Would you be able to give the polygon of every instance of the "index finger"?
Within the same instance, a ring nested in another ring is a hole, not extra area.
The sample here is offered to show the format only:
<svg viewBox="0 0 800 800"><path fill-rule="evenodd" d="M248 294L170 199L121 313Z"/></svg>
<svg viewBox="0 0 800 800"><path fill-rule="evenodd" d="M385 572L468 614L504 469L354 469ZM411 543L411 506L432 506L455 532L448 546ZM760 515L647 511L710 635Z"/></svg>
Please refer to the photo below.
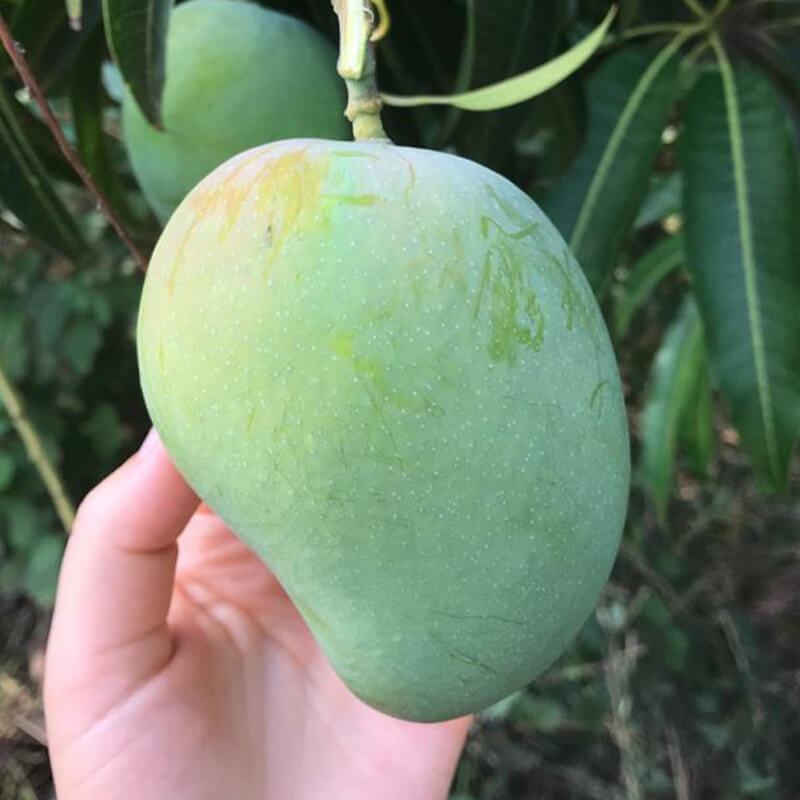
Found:
<svg viewBox="0 0 800 800"><path fill-rule="evenodd" d="M174 467L156 434L152 431L138 452L94 489L81 504L62 566L48 651L48 663L55 663L59 673L80 680L98 659L124 651L129 668L160 656L168 642L166 622L174 580L177 539L200 501Z"/></svg>

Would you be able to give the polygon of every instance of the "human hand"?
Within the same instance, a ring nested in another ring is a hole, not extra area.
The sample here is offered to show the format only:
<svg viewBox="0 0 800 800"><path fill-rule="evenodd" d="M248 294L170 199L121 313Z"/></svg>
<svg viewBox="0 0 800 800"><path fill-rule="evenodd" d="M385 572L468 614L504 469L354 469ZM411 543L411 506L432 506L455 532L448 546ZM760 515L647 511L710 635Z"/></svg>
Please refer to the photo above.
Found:
<svg viewBox="0 0 800 800"><path fill-rule="evenodd" d="M80 508L63 564L46 661L45 706L51 761L59 800L320 800L441 800L445 797L471 719L465 718L442 724L417 724L396 720L373 710L352 695L331 668L296 609L269 570L196 497L171 464L157 436L152 432L138 453L90 493Z"/></svg>

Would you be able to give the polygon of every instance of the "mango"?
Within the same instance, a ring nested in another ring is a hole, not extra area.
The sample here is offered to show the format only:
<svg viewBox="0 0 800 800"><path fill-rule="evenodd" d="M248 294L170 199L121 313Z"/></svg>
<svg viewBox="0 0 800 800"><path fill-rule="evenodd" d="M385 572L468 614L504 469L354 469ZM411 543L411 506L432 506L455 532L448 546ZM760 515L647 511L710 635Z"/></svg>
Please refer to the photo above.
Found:
<svg viewBox="0 0 800 800"><path fill-rule="evenodd" d="M336 54L332 46L304 22L252 3L229 0L191 0L176 7L171 13L167 39L166 78L162 110L164 130L159 132L146 121L129 91L123 96L123 133L131 165L148 202L160 220L165 222L180 201L206 174L239 152L267 142L299 136L350 139L350 128L343 114L346 101L344 87L336 72Z"/></svg>
<svg viewBox="0 0 800 800"><path fill-rule="evenodd" d="M525 685L561 654L591 612L612 565L625 519L630 466L627 427L618 372L603 319L582 272L559 234L534 202L504 178L472 162L447 154L377 143L292 140L259 147L230 160L201 182L177 209L156 247L144 286L137 329L141 380L149 412L177 466L197 492L275 572L341 677L359 698L390 715L418 721L444 720L481 709Z"/></svg>

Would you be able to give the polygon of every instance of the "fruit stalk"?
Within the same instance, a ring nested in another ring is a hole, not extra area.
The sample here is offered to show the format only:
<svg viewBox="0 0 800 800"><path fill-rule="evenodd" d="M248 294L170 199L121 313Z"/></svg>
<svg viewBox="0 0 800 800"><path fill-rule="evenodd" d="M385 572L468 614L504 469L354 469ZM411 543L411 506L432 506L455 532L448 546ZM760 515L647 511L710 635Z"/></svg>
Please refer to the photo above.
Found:
<svg viewBox="0 0 800 800"><path fill-rule="evenodd" d="M340 53L336 70L344 80L348 91L348 103L345 114L352 124L355 141L390 141L384 130L380 117L382 102L377 89L375 74L375 56L371 37L374 26L374 16L368 0L332 0L333 7L339 19L340 35Z"/></svg>

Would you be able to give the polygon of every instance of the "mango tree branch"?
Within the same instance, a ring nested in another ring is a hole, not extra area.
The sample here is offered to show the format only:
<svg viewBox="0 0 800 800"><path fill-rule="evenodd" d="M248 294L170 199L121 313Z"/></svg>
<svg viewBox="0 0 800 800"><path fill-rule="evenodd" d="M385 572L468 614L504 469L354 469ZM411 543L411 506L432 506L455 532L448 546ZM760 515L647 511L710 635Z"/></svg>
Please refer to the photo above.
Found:
<svg viewBox="0 0 800 800"><path fill-rule="evenodd" d="M29 458L38 472L49 494L54 507L67 534L71 531L75 516L75 512L58 473L46 452L39 434L25 414L20 398L0 364L0 399L5 407L11 422L25 446Z"/></svg>
<svg viewBox="0 0 800 800"><path fill-rule="evenodd" d="M122 240L134 259L143 271L147 269L147 261L127 232L104 195L65 138L61 129L40 86L33 75L25 58L13 38L4 18L0 14L0 39L16 70L31 95L35 100L51 133L64 157L96 200L103 214Z"/></svg>

